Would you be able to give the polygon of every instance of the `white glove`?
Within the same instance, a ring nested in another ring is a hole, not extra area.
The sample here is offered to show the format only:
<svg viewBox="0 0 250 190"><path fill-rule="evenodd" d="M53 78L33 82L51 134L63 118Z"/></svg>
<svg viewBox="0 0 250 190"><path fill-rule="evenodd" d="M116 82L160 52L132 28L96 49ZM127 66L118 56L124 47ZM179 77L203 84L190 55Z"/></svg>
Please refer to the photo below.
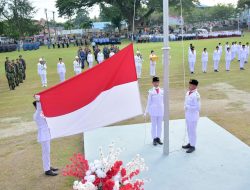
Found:
<svg viewBox="0 0 250 190"><path fill-rule="evenodd" d="M40 101L40 95L35 95L34 98L38 101Z"/></svg>

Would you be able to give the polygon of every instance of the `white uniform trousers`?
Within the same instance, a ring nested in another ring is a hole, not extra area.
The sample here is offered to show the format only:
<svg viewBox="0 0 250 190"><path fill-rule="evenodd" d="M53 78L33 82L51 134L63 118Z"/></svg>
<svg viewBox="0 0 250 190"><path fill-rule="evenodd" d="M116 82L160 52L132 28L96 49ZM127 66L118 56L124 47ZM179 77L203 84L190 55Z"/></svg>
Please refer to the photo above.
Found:
<svg viewBox="0 0 250 190"><path fill-rule="evenodd" d="M163 117L164 116L151 116L151 134L153 139L157 138L161 138L162 127Z"/></svg>
<svg viewBox="0 0 250 190"><path fill-rule="evenodd" d="M240 68L244 68L245 63L245 59L244 58L242 59L241 57L240 62Z"/></svg>
<svg viewBox="0 0 250 190"><path fill-rule="evenodd" d="M156 68L156 64L150 64L150 76L155 76L156 74L156 70L155 72Z"/></svg>
<svg viewBox="0 0 250 190"><path fill-rule="evenodd" d="M44 142L40 142L42 147L42 153L43 167L44 171L46 171L50 170L50 141L42 141Z"/></svg>
<svg viewBox="0 0 250 190"><path fill-rule="evenodd" d="M246 56L245 63L248 63L249 55L248 53Z"/></svg>
<svg viewBox="0 0 250 190"><path fill-rule="evenodd" d="M188 137L190 145L195 147L196 146L196 142L197 138L196 131L198 121L190 121L186 119L186 123L187 127Z"/></svg>
<svg viewBox="0 0 250 190"><path fill-rule="evenodd" d="M43 86L47 85L47 78L46 74L40 74L41 80Z"/></svg>
<svg viewBox="0 0 250 190"><path fill-rule="evenodd" d="M137 78L141 78L142 65L136 65Z"/></svg>
<svg viewBox="0 0 250 190"><path fill-rule="evenodd" d="M189 62L189 66L190 72L194 72L195 67L195 63L196 62L193 61Z"/></svg>
<svg viewBox="0 0 250 190"><path fill-rule="evenodd" d="M92 68L93 66L93 62L89 62L89 68Z"/></svg>
<svg viewBox="0 0 250 190"><path fill-rule="evenodd" d="M214 60L214 70L218 70L219 66L219 60Z"/></svg>
<svg viewBox="0 0 250 190"><path fill-rule="evenodd" d="M229 71L230 69L230 67L231 61L227 60L226 61L226 70Z"/></svg>
<svg viewBox="0 0 250 190"><path fill-rule="evenodd" d="M61 82L65 81L65 73L63 72L61 72L59 73L60 81Z"/></svg>
<svg viewBox="0 0 250 190"><path fill-rule="evenodd" d="M233 52L232 50L232 60L234 60L236 56L236 52Z"/></svg>
<svg viewBox="0 0 250 190"><path fill-rule="evenodd" d="M207 63L209 62L205 61L202 61L202 70L203 72L207 72Z"/></svg>

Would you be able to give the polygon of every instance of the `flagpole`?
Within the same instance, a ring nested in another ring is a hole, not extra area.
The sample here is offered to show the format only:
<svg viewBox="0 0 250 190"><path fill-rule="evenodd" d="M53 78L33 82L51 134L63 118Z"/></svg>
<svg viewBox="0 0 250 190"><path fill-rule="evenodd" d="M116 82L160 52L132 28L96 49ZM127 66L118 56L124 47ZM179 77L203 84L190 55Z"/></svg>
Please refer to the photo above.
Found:
<svg viewBox="0 0 250 190"><path fill-rule="evenodd" d="M165 155L169 155L169 49L170 51L169 42L169 0L163 0L163 23L164 43L163 52L163 56L164 62L163 60L164 66L164 137L163 141L164 143L163 150L163 154Z"/></svg>

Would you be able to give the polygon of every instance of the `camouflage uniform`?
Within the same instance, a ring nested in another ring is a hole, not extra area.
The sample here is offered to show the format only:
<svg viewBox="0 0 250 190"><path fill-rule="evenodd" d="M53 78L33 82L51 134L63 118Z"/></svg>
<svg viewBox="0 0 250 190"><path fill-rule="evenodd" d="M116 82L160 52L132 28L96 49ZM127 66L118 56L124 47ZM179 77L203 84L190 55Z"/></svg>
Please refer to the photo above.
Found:
<svg viewBox="0 0 250 190"><path fill-rule="evenodd" d="M23 64L19 61L17 63L19 67L18 72L18 76L20 84L21 83L23 83L24 75L24 68Z"/></svg>
<svg viewBox="0 0 250 190"><path fill-rule="evenodd" d="M26 78L26 63L24 59L21 57L23 56L19 56L20 60L19 58L19 62L22 64L23 68L23 80L27 79Z"/></svg>
<svg viewBox="0 0 250 190"><path fill-rule="evenodd" d="M6 65L7 69L7 77L10 90L15 90L15 75L14 66L9 62L7 66Z"/></svg>
<svg viewBox="0 0 250 190"><path fill-rule="evenodd" d="M19 65L17 63L13 63L14 67L15 77L15 82L16 86L19 86L19 79L18 75Z"/></svg>

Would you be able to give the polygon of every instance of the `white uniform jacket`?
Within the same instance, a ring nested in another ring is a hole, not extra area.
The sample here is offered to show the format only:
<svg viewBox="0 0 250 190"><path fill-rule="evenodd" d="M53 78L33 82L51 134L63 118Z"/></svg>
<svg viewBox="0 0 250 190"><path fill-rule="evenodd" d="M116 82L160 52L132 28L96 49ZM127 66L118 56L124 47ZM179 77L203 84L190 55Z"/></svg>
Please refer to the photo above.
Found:
<svg viewBox="0 0 250 190"><path fill-rule="evenodd" d="M195 62L196 60L196 52L195 49L192 53L192 51L189 52L188 61L191 62Z"/></svg>
<svg viewBox="0 0 250 190"><path fill-rule="evenodd" d="M93 54L89 53L87 56L87 61L91 63L95 62L94 61Z"/></svg>
<svg viewBox="0 0 250 190"><path fill-rule="evenodd" d="M242 48L241 48L240 52L239 56L240 54L239 58L241 59L244 59L245 60L247 56L247 50Z"/></svg>
<svg viewBox="0 0 250 190"><path fill-rule="evenodd" d="M142 66L143 58L142 60L141 56L136 56L138 55L134 56L135 61L135 65L138 66Z"/></svg>
<svg viewBox="0 0 250 190"><path fill-rule="evenodd" d="M34 121L35 121L38 128L38 130L37 141L40 142L49 141L51 138L50 133L45 117L43 115L40 102L37 102L37 107L36 111L33 116Z"/></svg>
<svg viewBox="0 0 250 190"><path fill-rule="evenodd" d="M208 62L208 52L204 52L203 50L202 55L202 62L205 61L203 62Z"/></svg>
<svg viewBox="0 0 250 190"><path fill-rule="evenodd" d="M232 54L230 50L228 51L227 49L225 55L225 60L227 61L231 61L232 57Z"/></svg>
<svg viewBox="0 0 250 190"><path fill-rule="evenodd" d="M215 61L219 61L220 59L220 55L221 55L219 50L217 51L216 49L213 54L213 60Z"/></svg>
<svg viewBox="0 0 250 190"><path fill-rule="evenodd" d="M81 72L81 65L80 61L76 61L76 59L73 63L74 72Z"/></svg>
<svg viewBox="0 0 250 190"><path fill-rule="evenodd" d="M101 52L100 51L97 55L97 59L98 63L99 63L103 62L104 58L104 54Z"/></svg>
<svg viewBox="0 0 250 190"><path fill-rule="evenodd" d="M57 73L66 73L66 68L64 63L62 62L60 63L58 63L57 66Z"/></svg>
<svg viewBox="0 0 250 190"><path fill-rule="evenodd" d="M200 96L197 90L194 90L189 96L189 91L186 93L184 109L185 109L185 116L187 120L192 121L197 121L199 118L199 114L201 105L200 100Z"/></svg>
<svg viewBox="0 0 250 190"><path fill-rule="evenodd" d="M38 74L41 75L43 74L47 74L47 70L46 72L47 67L46 64L37 63L39 64L37 64L38 66Z"/></svg>
<svg viewBox="0 0 250 190"><path fill-rule="evenodd" d="M149 90L148 94L148 98L146 110L146 113L149 113L151 117L152 116L163 116L164 114L164 108L163 97L164 93L163 89L159 88L159 92L158 94L155 88L153 88Z"/></svg>

